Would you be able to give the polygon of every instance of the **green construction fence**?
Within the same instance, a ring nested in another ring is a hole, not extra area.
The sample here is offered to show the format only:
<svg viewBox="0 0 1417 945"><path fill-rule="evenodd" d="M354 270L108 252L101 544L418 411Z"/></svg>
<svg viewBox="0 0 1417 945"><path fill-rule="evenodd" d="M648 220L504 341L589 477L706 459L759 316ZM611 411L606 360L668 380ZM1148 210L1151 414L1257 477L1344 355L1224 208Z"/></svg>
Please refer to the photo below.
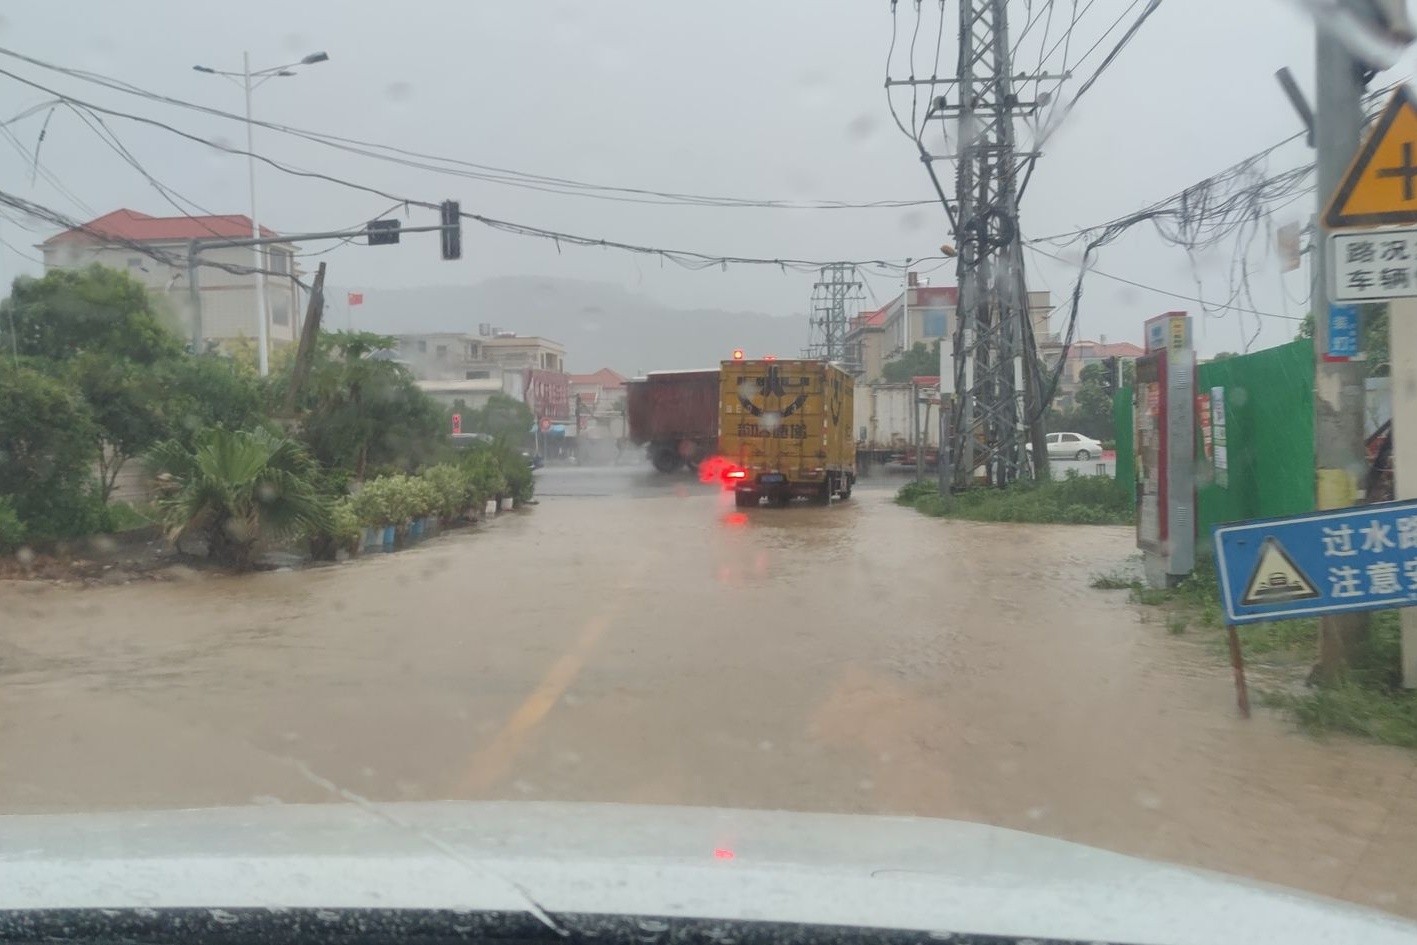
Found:
<svg viewBox="0 0 1417 945"><path fill-rule="evenodd" d="M1217 477L1213 444L1211 455L1205 455L1198 415L1195 441L1198 549L1207 548L1210 529L1214 524L1306 512L1314 509L1313 341L1302 339L1270 349L1200 365L1197 371L1196 394L1209 396L1216 387L1223 391L1227 469ZM1117 445L1116 478L1132 490L1135 478L1131 389L1123 389L1113 398Z"/></svg>

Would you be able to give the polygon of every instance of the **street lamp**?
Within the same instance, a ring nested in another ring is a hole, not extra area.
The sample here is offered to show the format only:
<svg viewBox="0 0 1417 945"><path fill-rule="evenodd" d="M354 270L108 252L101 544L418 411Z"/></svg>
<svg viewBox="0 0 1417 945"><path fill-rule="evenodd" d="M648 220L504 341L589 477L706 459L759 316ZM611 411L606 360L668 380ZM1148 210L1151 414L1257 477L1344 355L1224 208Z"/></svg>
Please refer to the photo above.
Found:
<svg viewBox="0 0 1417 945"><path fill-rule="evenodd" d="M252 100L252 90L271 78L294 76L293 67L328 61L329 57L323 50L306 55L296 62L254 71L251 70L249 52L243 52L243 70L239 72L225 71L202 65L193 65L194 71L222 76L242 86L245 93L250 211L253 239L260 239L260 227L257 215ZM258 365L260 376L267 376L269 371L266 283L262 253L262 248L259 244L252 247L256 273Z"/></svg>

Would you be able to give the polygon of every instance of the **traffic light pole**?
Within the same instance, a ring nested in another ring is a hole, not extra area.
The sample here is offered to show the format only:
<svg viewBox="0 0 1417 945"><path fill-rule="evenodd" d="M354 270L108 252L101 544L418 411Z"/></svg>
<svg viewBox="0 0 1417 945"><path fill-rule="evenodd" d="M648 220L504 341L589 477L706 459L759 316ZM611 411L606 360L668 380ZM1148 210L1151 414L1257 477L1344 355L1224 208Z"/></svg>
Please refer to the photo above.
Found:
<svg viewBox="0 0 1417 945"><path fill-rule="evenodd" d="M337 239L347 240L365 237L374 245L397 242L397 234L408 233L439 232L443 236L442 251L445 259L456 259L461 257L460 234L461 226L457 202L448 201L443 204L443 224L399 228L390 240L388 232L369 226L347 230L283 235L275 237L233 239L197 239L189 241L186 262L193 319L193 351L203 351L201 298L198 286L198 270L201 252L208 249L254 247L275 244Z"/></svg>

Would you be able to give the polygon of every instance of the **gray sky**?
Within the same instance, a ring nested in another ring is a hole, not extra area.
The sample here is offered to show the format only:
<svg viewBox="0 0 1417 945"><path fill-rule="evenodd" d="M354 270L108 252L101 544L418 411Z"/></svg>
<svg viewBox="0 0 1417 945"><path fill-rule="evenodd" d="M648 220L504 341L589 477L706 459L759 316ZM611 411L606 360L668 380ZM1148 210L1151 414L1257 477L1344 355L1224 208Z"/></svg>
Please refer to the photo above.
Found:
<svg viewBox="0 0 1417 945"><path fill-rule="evenodd" d="M428 2L63 3L11 0L0 12L0 46L240 113L241 90L220 78L191 71L194 62L238 70L246 48L257 66L280 64L322 48L332 60L265 84L256 94L257 118L525 171L630 187L760 198L862 201L929 197L932 189L910 143L891 124L882 83L891 26L888 0L731 0L694 4L620 0L590 3ZM1024 235L1037 237L1107 220L1178 190L1298 130L1297 121L1272 76L1287 64L1312 95L1312 24L1282 0L1167 0L1052 138L1024 200ZM284 162L430 201L456 196L468 211L589 236L718 254L831 259L929 257L947 236L940 208L823 211L650 206L540 193L386 164L258 130L255 150ZM344 247L327 254L333 283L367 289L418 284L469 284L498 275L530 274L610 280L678 307L709 306L784 314L805 311L811 276L743 266L692 272L652 258L509 236L467 224L462 261L442 262L432 235L387 248ZM119 161L73 113L59 111L51 121L40 163L98 214L123 205L157 215L175 212L136 171ZM248 210L245 160L115 119L110 126L156 179L218 213ZM1231 246L1198 262L1140 227L1099 255L1098 269L1185 295L1221 300L1231 294ZM261 168L258 187L262 222L287 232L353 225L388 208L382 198ZM1082 336L1140 341L1142 320L1167 309L1201 307L1090 275L1085 285ZM243 125L125 96L5 58L0 67L85 99L160 119L197 134L244 145ZM1263 234L1250 252L1255 307L1298 317L1308 290L1304 271L1281 277ZM1201 351L1238 350L1258 326L1257 348L1289 339L1298 323L1229 313L1196 326ZM31 186L28 165L9 140L2 140L0 174L6 188L77 217L86 212L42 178ZM1120 16L1132 0L1094 0L1073 37L1074 59ZM1057 302L1070 290L1076 267L1029 257L1031 288L1052 288ZM0 121L47 97L0 75ZM929 0L915 58L921 75L930 72L938 7ZM901 0L894 75L903 74L914 15L911 0ZM942 74L953 72L957 3L947 3ZM1275 153L1268 167L1276 171L1311 159L1301 143ZM0 246L0 278L39 269ZM43 114L9 125L26 148L33 148ZM0 219L0 237L24 250L40 239ZM1075 90L1121 33L1120 28L1080 67ZM1279 213L1276 225L1309 214L1312 198ZM1026 42L1021 68L1035 64L1040 23ZM894 291L890 274L872 274L881 301ZM933 284L953 283L953 264L930 274ZM1054 38L1072 4L1058 0ZM1027 4L1014 0L1012 16L1021 26ZM436 222L423 210L410 223Z"/></svg>

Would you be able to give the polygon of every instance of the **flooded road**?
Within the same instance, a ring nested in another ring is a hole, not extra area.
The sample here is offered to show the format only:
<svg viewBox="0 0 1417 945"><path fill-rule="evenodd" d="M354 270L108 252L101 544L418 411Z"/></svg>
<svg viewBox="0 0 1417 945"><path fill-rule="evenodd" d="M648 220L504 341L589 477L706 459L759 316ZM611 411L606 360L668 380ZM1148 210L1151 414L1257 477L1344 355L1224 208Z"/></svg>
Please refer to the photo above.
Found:
<svg viewBox="0 0 1417 945"><path fill-rule="evenodd" d="M0 812L22 812L334 801L323 779L370 799L519 798L912 814L986 822L1308 889L1417 917L1417 754L1344 740L1312 741L1263 709L1248 723L1236 717L1228 666L1140 617L1123 594L1089 589L1090 576L1122 566L1133 552L1130 529L942 523L893 506L888 482L828 508L734 510L729 496L637 469L546 469L538 507L398 553L315 570L86 589L0 584Z"/></svg>

